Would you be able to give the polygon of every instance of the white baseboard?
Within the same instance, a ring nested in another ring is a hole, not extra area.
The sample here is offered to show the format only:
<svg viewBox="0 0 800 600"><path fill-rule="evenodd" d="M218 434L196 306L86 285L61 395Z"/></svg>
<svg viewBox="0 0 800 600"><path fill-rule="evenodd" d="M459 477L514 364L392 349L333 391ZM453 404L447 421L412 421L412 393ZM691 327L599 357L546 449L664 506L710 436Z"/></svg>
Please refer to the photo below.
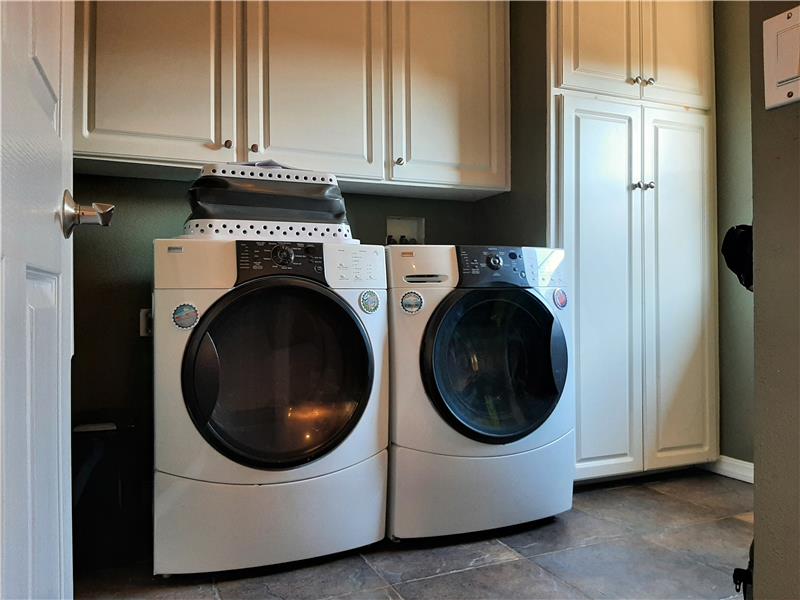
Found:
<svg viewBox="0 0 800 600"><path fill-rule="evenodd" d="M720 456L716 462L708 463L703 466L708 470L721 475L746 482L750 483L754 482L754 463L725 456Z"/></svg>

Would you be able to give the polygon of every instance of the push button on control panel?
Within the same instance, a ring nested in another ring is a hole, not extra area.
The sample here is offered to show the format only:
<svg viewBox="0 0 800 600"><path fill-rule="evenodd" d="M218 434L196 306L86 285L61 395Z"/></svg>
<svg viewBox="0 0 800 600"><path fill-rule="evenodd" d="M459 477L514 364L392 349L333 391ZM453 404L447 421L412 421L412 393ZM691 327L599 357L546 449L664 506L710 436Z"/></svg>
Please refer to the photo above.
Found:
<svg viewBox="0 0 800 600"><path fill-rule="evenodd" d="M556 307L560 309L564 309L568 303L568 298L566 293L562 288L557 288L553 293L553 300Z"/></svg>

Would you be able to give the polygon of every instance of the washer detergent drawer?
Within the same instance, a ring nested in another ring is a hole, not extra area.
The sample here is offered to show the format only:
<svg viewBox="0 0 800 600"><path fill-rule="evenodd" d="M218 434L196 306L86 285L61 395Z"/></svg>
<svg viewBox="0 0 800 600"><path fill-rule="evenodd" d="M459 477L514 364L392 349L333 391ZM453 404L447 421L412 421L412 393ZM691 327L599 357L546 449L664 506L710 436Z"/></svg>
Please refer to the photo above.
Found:
<svg viewBox="0 0 800 600"><path fill-rule="evenodd" d="M551 443L536 449L512 455L487 457L456 457L417 451L392 445L390 449L391 474L390 491L389 536L402 539L456 534L498 528L549 517L571 509L572 503L575 451L575 433L571 431Z"/></svg>
<svg viewBox="0 0 800 600"><path fill-rule="evenodd" d="M370 544L384 538L386 499L387 454L385 450L363 462L331 474L295 482L263 485L236 485L209 483L155 472L154 574L210 572L275 564L321 556Z"/></svg>

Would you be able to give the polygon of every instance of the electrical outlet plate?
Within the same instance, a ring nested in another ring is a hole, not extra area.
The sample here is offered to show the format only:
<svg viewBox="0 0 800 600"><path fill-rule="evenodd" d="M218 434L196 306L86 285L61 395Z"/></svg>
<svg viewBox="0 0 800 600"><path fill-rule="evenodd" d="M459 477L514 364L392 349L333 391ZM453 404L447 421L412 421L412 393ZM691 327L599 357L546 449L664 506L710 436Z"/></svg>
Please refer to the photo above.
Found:
<svg viewBox="0 0 800 600"><path fill-rule="evenodd" d="M392 236L398 243L402 235L409 240L415 240L415 243L421 244L425 243L425 217L397 217L389 216L386 220L386 229L387 237Z"/></svg>
<svg viewBox="0 0 800 600"><path fill-rule="evenodd" d="M774 108L800 100L800 4L792 9L764 21L763 28L765 95L765 105L766 109Z"/></svg>

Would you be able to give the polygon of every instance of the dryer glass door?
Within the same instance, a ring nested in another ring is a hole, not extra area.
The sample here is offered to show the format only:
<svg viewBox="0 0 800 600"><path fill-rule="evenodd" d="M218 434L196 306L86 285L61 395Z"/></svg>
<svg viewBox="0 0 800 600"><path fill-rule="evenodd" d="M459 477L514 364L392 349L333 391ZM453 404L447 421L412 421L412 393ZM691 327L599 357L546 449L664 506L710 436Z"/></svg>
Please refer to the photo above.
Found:
<svg viewBox="0 0 800 600"><path fill-rule="evenodd" d="M561 396L566 377L567 355L565 338L558 320L544 302L528 288L455 290L437 307L426 329L421 352L421 371L426 390L437 410L455 429L472 439L488 443L509 443L522 438L536 430L554 410Z"/></svg>
<svg viewBox="0 0 800 600"><path fill-rule="evenodd" d="M239 463L262 469L282 469L309 462L331 451L350 433L363 412L371 394L373 377L373 357L368 335L360 319L344 300L324 286L300 278L272 277L252 281L238 287L217 301L204 315L192 333L183 361L182 380L185 403L196 427L209 443L226 456Z"/></svg>

